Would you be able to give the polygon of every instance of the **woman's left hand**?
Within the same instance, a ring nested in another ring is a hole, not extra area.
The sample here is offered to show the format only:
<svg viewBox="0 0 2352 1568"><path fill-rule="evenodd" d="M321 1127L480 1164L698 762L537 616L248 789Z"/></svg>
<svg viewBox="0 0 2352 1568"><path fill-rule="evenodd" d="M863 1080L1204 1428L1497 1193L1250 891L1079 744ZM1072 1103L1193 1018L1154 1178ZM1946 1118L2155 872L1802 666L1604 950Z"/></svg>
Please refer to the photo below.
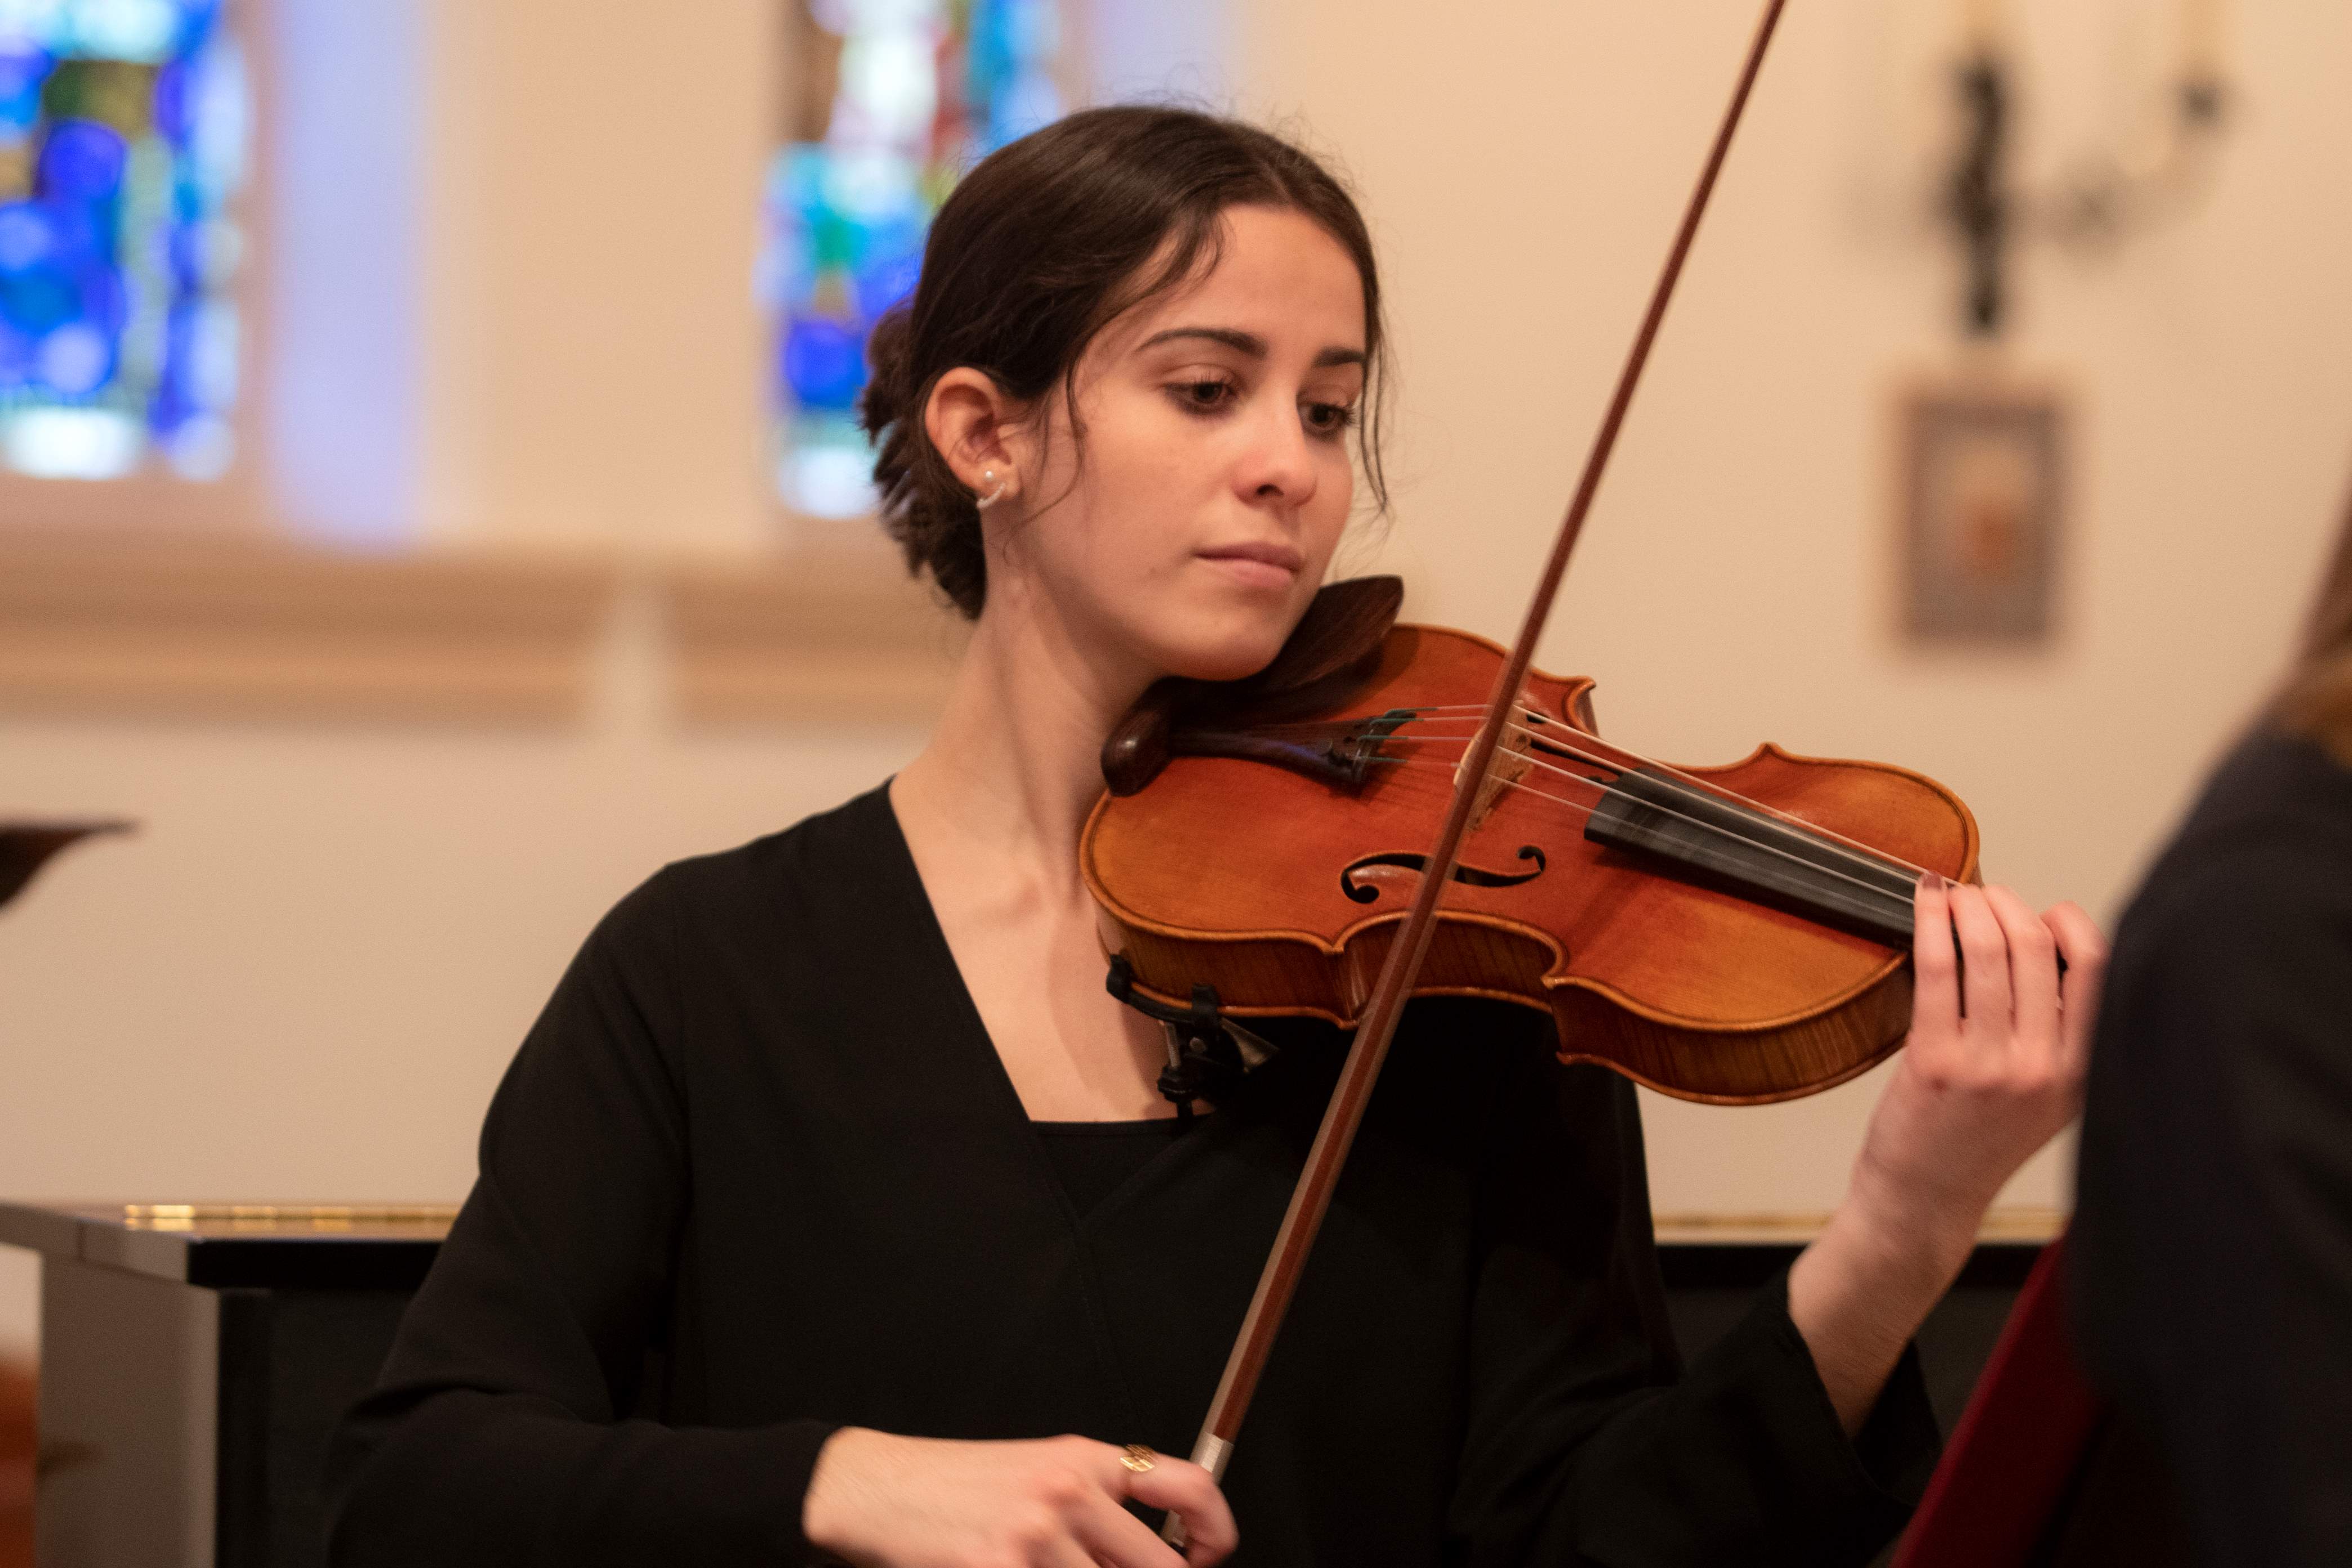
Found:
<svg viewBox="0 0 2352 1568"><path fill-rule="evenodd" d="M1906 1047L1872 1119L1847 1201L1885 1235L1908 1235L1963 1260L1987 1209L2009 1177L2076 1116L2107 950L2098 929L2076 905L2063 902L2040 917L2006 888L1937 882L1924 884L1916 894L1912 1025Z"/></svg>
<svg viewBox="0 0 2352 1568"><path fill-rule="evenodd" d="M1933 881L1916 893L1915 993L1909 1040L1874 1111L1843 1204L1789 1275L1789 1309L1847 1430L1858 1431L1906 1343L1967 1261L1984 1215L2006 1181L2077 1113L2107 950L2096 926L2072 902L2038 916L2010 890Z"/></svg>

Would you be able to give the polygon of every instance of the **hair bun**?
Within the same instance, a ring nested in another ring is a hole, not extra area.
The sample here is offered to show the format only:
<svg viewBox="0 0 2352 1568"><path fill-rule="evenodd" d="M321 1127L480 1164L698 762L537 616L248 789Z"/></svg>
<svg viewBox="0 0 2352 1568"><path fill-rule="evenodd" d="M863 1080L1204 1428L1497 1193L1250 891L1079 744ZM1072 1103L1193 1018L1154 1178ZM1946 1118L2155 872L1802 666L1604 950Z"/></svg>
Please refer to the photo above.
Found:
<svg viewBox="0 0 2352 1568"><path fill-rule="evenodd" d="M912 374L912 331L910 306L904 300L881 315L871 331L867 345L869 377L860 400L860 425L870 439L879 440L884 431L903 417L912 390L908 384Z"/></svg>
<svg viewBox="0 0 2352 1568"><path fill-rule="evenodd" d="M941 592L966 618L976 618L985 598L985 562L977 509L931 445L923 425L920 405L928 395L929 380L919 375L914 363L911 307L903 301L877 320L867 340L869 379L860 401L860 425L877 448L872 476L884 530L901 546L911 572L929 572Z"/></svg>

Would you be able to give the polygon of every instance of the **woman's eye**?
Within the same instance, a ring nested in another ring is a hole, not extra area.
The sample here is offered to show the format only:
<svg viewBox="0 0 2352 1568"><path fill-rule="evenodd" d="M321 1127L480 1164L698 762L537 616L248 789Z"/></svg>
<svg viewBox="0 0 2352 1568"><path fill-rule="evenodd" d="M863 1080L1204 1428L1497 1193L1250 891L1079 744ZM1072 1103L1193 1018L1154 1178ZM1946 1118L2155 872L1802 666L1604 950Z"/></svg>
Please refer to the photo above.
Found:
<svg viewBox="0 0 2352 1568"><path fill-rule="evenodd" d="M1318 436L1337 437L1354 426L1355 411L1351 405L1324 403L1308 403L1303 408L1305 421L1310 432Z"/></svg>
<svg viewBox="0 0 2352 1568"><path fill-rule="evenodd" d="M1172 389L1179 401L1187 408L1198 412L1214 411L1228 401L1234 390L1230 383L1217 380L1204 380L1195 382L1177 384Z"/></svg>

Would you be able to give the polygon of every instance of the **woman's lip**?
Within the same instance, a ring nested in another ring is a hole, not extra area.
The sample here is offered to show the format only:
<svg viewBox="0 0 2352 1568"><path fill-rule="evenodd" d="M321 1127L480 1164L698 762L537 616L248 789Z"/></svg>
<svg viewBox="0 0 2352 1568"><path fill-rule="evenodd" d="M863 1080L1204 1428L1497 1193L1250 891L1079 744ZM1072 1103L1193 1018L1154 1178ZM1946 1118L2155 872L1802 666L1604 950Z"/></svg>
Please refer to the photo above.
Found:
<svg viewBox="0 0 2352 1568"><path fill-rule="evenodd" d="M1239 544L1198 552L1202 558L1214 561L1257 563L1295 574L1304 567L1304 557L1295 549L1282 544Z"/></svg>
<svg viewBox="0 0 2352 1568"><path fill-rule="evenodd" d="M1223 573L1228 581L1249 591L1287 593L1297 580L1300 570L1298 566L1244 554L1227 552L1214 553L1203 552L1200 558Z"/></svg>

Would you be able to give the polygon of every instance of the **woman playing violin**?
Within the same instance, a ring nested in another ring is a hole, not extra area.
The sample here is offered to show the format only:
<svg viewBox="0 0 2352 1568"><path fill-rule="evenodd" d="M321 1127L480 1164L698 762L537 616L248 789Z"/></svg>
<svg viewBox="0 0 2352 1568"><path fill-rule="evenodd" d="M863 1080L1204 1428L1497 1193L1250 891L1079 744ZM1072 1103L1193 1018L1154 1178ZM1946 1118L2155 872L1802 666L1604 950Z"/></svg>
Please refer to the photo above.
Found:
<svg viewBox="0 0 2352 1568"><path fill-rule="evenodd" d="M1277 1053L1222 1102L1178 1108L1157 1091L1161 1031L1105 993L1102 935L1076 858L1106 733L1155 679L1243 678L1271 659L1315 594L1355 508L1359 470L1381 500L1376 405L1383 347L1377 268L1353 201L1307 154L1246 125L1175 110L1123 108L1075 114L981 163L938 215L916 295L877 331L866 405L887 527L973 626L945 712L924 752L884 786L768 839L664 869L599 925L523 1046L488 1114L478 1182L404 1324L380 1388L344 1424L334 1465L334 1562L958 1564L1399 1563L1864 1563L1900 1527L1937 1447L1908 1340L1958 1271L1994 1193L2075 1110L2101 939L2071 904L2039 916L2003 889L1928 885L1919 892L1913 1023L1832 1221L1733 1333L1683 1367L1662 1309L1633 1090L1620 1077L1555 1062L1545 1016L1488 1002L1421 1001L1408 1013L1223 1487L1182 1459L1297 1175L1343 1046L1321 1022L1265 1023ZM1180 1555L1144 1520L1172 1510L1191 1537Z"/></svg>

